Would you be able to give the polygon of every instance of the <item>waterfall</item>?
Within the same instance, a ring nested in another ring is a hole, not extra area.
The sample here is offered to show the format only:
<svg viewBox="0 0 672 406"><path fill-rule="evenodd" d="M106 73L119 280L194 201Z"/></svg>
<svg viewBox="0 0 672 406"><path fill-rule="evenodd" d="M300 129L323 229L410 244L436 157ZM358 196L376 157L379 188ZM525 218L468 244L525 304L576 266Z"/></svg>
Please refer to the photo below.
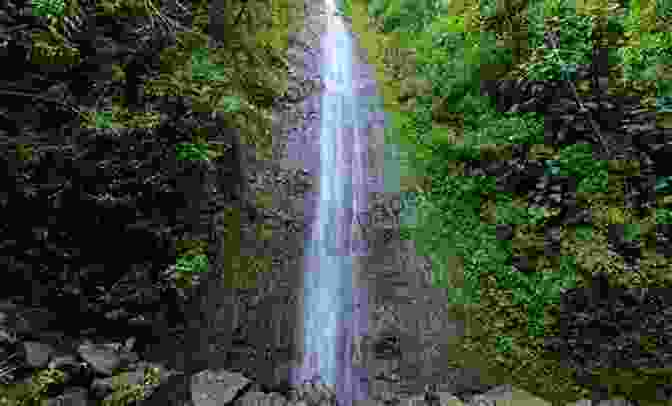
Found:
<svg viewBox="0 0 672 406"><path fill-rule="evenodd" d="M336 391L338 406L350 406L354 401L368 398L363 369L353 365L353 342L365 332L367 315L366 306L368 297L353 276L359 255L366 249L360 233L355 239L355 213L364 213L366 209L366 154L368 146L363 120L358 113L358 103L353 72L353 41L341 18L336 15L335 0L327 0L328 28L321 41L322 52L321 71L326 87L322 93L319 147L320 161L317 211L306 246L303 287L303 362L295 381L303 382L318 377Z"/></svg>

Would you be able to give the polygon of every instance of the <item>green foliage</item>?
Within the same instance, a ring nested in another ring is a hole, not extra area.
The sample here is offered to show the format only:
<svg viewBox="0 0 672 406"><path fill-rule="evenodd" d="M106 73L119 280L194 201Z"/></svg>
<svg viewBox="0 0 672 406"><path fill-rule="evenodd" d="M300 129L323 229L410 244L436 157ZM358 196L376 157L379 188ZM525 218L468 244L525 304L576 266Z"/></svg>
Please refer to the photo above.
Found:
<svg viewBox="0 0 672 406"><path fill-rule="evenodd" d="M205 47L200 47L192 50L192 71L193 79L197 81L224 81L228 79L224 72L224 69L220 66L211 62L208 56L209 50Z"/></svg>
<svg viewBox="0 0 672 406"><path fill-rule="evenodd" d="M29 382L25 383L14 383L7 385L0 385L0 405L5 406L41 406L46 404L46 393L51 385L58 385L63 383L65 379L65 375L61 370L49 368L37 371L34 373Z"/></svg>
<svg viewBox="0 0 672 406"><path fill-rule="evenodd" d="M95 118L94 123L95 128L103 129L108 128L112 128L112 124L113 114L111 111L99 111L94 114Z"/></svg>
<svg viewBox="0 0 672 406"><path fill-rule="evenodd" d="M71 47L65 44L65 39L56 26L64 19L48 14L47 18L49 22L47 30L43 30L32 32L30 36L33 42L30 57L32 63L39 64L61 65L70 66L80 63L80 57L79 50L75 47Z"/></svg>
<svg viewBox="0 0 672 406"><path fill-rule="evenodd" d="M563 50L559 49L553 49L546 52L543 56L543 61L529 64L528 74L528 78L532 80L572 80L576 73L576 64L567 63L565 59L560 56ZM563 51L571 54L575 53L572 51Z"/></svg>
<svg viewBox="0 0 672 406"><path fill-rule="evenodd" d="M589 63L592 56L592 32L593 24L590 16L577 15L574 7L571 6L568 0L553 0L543 2L543 16L554 16L554 23L561 27L558 31L560 43L557 49L549 49L542 42L545 28L541 20L537 20L530 24L531 34L534 39L535 47L541 46L543 50L542 60L530 63L528 67L528 77L533 80L559 80L564 79L571 80L576 69L576 65ZM539 11L538 5L535 12Z"/></svg>
<svg viewBox="0 0 672 406"><path fill-rule="evenodd" d="M181 297L186 297L185 289L191 288L198 283L202 275L208 271L209 267L208 257L204 252L207 247L207 243L199 240L180 240L177 244L177 256L176 263L165 270L163 274L169 286L177 292Z"/></svg>
<svg viewBox="0 0 672 406"><path fill-rule="evenodd" d="M181 239L176 241L175 246L177 256L201 255L205 253L208 247L208 241L204 240Z"/></svg>
<svg viewBox="0 0 672 406"><path fill-rule="evenodd" d="M241 110L242 102L238 96L233 95L231 96L223 96L220 101L220 106L223 111L229 113L237 112Z"/></svg>
<svg viewBox="0 0 672 406"><path fill-rule="evenodd" d="M541 207L527 207L527 214L529 224L537 225L541 224L547 215L545 208Z"/></svg>
<svg viewBox="0 0 672 406"><path fill-rule="evenodd" d="M582 193L606 193L608 189L608 179L609 175L606 168L599 168L593 175L583 178L578 184L577 188L577 192Z"/></svg>
<svg viewBox="0 0 672 406"><path fill-rule="evenodd" d="M389 4L389 0L371 0L368 5L368 14L376 18L380 17L386 10Z"/></svg>
<svg viewBox="0 0 672 406"><path fill-rule="evenodd" d="M206 255L200 254L202 255L191 255L185 256L178 258L175 268L176 272L189 273L202 273L207 271L208 267L208 259Z"/></svg>
<svg viewBox="0 0 672 406"><path fill-rule="evenodd" d="M497 225L498 224L518 225L527 223L527 212L521 208L513 205L511 197L506 195L497 195L497 203L495 208Z"/></svg>
<svg viewBox="0 0 672 406"><path fill-rule="evenodd" d="M112 394L109 399L105 399L102 403L102 406L127 406L136 403L145 399L148 393L147 386L157 386L160 382L160 374L158 368L152 367L154 368L145 368L143 382L143 384L133 384L133 385L123 382L124 377L123 373L120 377L114 377L113 379Z"/></svg>
<svg viewBox="0 0 672 406"><path fill-rule="evenodd" d="M452 32L441 32L444 23L451 29L460 30L452 25L456 20L448 18L444 21L437 20L427 33L416 41L417 59L419 63L418 69L420 73L434 84L433 96L442 98L444 106L449 107L450 111L464 113L465 126L480 122L493 102L487 98L480 95L480 88L484 66L510 65L512 56L511 50L496 46L496 35L490 32L478 33Z"/></svg>
<svg viewBox="0 0 672 406"><path fill-rule="evenodd" d="M390 0L386 9L385 16L384 14L382 29L384 33L388 33L393 31L398 28L403 26L404 21L408 20L409 16L406 12L405 5L406 2L402 0Z"/></svg>
<svg viewBox="0 0 672 406"><path fill-rule="evenodd" d="M593 231L593 226L591 225L585 224L587 225L577 225L575 229L576 236L577 240L582 241L588 241L592 239Z"/></svg>
<svg viewBox="0 0 672 406"><path fill-rule="evenodd" d="M382 2L375 2L369 5L369 9L375 14L382 15L382 28L383 32L388 33L398 30L402 30L412 32L421 32L426 25L437 13L439 5L435 0L389 0Z"/></svg>
<svg viewBox="0 0 672 406"><path fill-rule="evenodd" d="M484 18L489 17L493 17L496 13L496 8L497 4L496 0L481 0L479 3L479 9L480 15Z"/></svg>
<svg viewBox="0 0 672 406"><path fill-rule="evenodd" d="M641 228L639 224L631 224L627 223L629 224L624 224L624 239L627 241L633 241L639 239L641 234Z"/></svg>
<svg viewBox="0 0 672 406"><path fill-rule="evenodd" d="M479 287L478 276L482 270L499 266L506 253L502 252L497 239L493 237L491 226L480 222L479 216L481 196L494 191L494 179L490 177L461 177L445 176L441 179L432 179L431 191L418 194L418 226L414 238L421 243L432 259L432 263L437 267L434 272L442 280L441 273L450 272L446 260L452 255L461 255L469 260L465 264L465 288L458 291L451 291L451 303L464 303L476 300L479 296Z"/></svg>
<svg viewBox="0 0 672 406"><path fill-rule="evenodd" d="M585 147L580 147L575 145L569 147L562 151L563 161L561 165L559 161L553 160L545 160L546 174L557 175L570 175L575 176L578 182L577 189L578 192L594 193L606 192L608 187L608 180L609 176L606 162L600 161L592 161Z"/></svg>
<svg viewBox="0 0 672 406"><path fill-rule="evenodd" d="M413 159L422 163L414 166L432 182L414 195L414 205L417 223L401 225L402 238L411 238L432 261L434 281L444 288L450 279L451 257L462 257L464 261L464 286L449 288L449 303L473 304L480 300L480 288L485 276L496 279L498 289L513 300L527 318L527 334L536 340L545 334L545 312L559 301L561 290L575 288L577 280L577 257L583 267L585 258L581 256L564 255L548 266L544 257L530 276L514 271L508 262L512 255L511 242L497 240L494 225L481 221L482 199L496 195L497 223L518 224L537 231L549 217L549 212L541 208L515 207L510 197L494 194L493 178L454 176L456 162L481 159L480 147L485 144L544 144L542 117L536 115L498 114L479 92L485 65L509 65L512 61L512 51L498 42L497 32L481 32L476 35L466 32L462 16L439 14L429 20L423 32L414 32L420 25L404 21L411 13L402 1L372 0L369 4L369 13L384 23L383 32L397 31L414 41L419 75L433 83L432 93L415 98L415 108L401 127L402 138L413 141L417 154ZM542 49L529 64L529 76L541 79L572 79L577 65L591 62L593 17L577 15L572 0L533 1L528 4L528 31L531 49L541 47L547 28L559 29L560 50ZM588 143L563 147L555 160L545 160L547 174L574 176L578 190L590 194L608 191L609 177L607 162L595 159ZM446 125L435 125L432 120L432 102L438 99L444 100L447 111L463 113L464 135L447 142ZM640 54L649 71L670 46L667 35L643 34L639 37L644 49ZM593 242L598 238L591 225L580 225L566 231L570 234L575 231L577 241ZM510 353L513 342L510 336L497 336L496 347L500 353ZM631 28L624 19L609 17L611 32L625 32ZM481 16L495 15L497 0L480 1ZM672 223L672 209L656 209L656 222ZM626 238L641 238L637 225L626 225ZM660 180L660 190L666 190L667 180ZM620 62L623 52L613 52ZM648 57L658 51L659 59Z"/></svg>
<svg viewBox="0 0 672 406"><path fill-rule="evenodd" d="M85 128L107 129L130 128L151 128L157 125L160 121L160 117L159 113L151 112L132 113L116 104L112 106L112 110L105 110L101 111L97 110L85 111L81 113L82 125Z"/></svg>
<svg viewBox="0 0 672 406"><path fill-rule="evenodd" d="M178 160L202 160L209 161L208 150L208 145L201 143L180 143L176 145L176 152Z"/></svg>
<svg viewBox="0 0 672 406"><path fill-rule="evenodd" d="M513 338L508 336L497 336L496 339L496 347L498 351L503 353L507 353L511 352L513 343Z"/></svg>
<svg viewBox="0 0 672 406"><path fill-rule="evenodd" d="M618 48L617 53L623 64L623 71L626 81L657 81L657 65L672 63L672 33L667 31L661 32L652 32L647 26L642 29L642 11L638 0L633 0L628 14L622 22L624 36L628 38L625 46ZM656 1L656 12L657 16L669 15L671 11L669 6Z"/></svg>
<svg viewBox="0 0 672 406"><path fill-rule="evenodd" d="M578 180L586 178L599 171L606 169L608 164L603 160L595 159L592 154L592 144L582 143L569 145L562 149L559 154L558 163L561 175L566 176L575 176Z"/></svg>
<svg viewBox="0 0 672 406"><path fill-rule="evenodd" d="M66 5L64 0L32 0L32 5L35 15L40 16L53 16L58 17L62 16L65 10Z"/></svg>
<svg viewBox="0 0 672 406"><path fill-rule="evenodd" d="M562 14L566 11L567 7L567 2L562 0L547 0L543 2L543 16L556 16Z"/></svg>
<svg viewBox="0 0 672 406"><path fill-rule="evenodd" d="M616 51L623 62L623 66L624 78L629 81L638 81L642 80L653 81L657 81L657 66L663 54L660 48L653 45L657 42L650 39L648 34L642 34L643 41L638 44L622 47Z"/></svg>
<svg viewBox="0 0 672 406"><path fill-rule="evenodd" d="M431 189L418 196L418 227L404 229L408 235L421 242L437 267L436 273L447 272L447 255L462 255L465 259L465 287L451 290L451 301L458 303L479 300L479 274L495 272L502 287L512 291L517 304L526 306L530 319L529 334L537 336L543 333L543 312L545 304L555 299L561 287L572 284L575 266L571 259L564 259L560 272L542 273L524 279L503 265L511 254L510 248L496 239L492 225L483 224L479 219L481 197L494 190L491 182L481 177L454 177L445 175L449 162L480 158L479 146L485 144L505 144L516 143L543 144L543 122L537 114L497 114L488 100L480 96L481 67L487 65L508 65L512 60L511 50L498 46L496 32L473 33L466 32L462 16L439 15L428 24L425 32L414 36L420 73L434 84L433 95L418 96L415 110L409 120L402 126L402 131L419 146L417 159L425 160L426 173L431 177ZM590 38L592 26L589 18L573 15L567 1L555 1L546 8L546 14L564 14L559 22L570 29L561 33L561 51L549 55L548 60L555 63L557 78L568 64L584 63L590 55ZM596 162L583 146L566 149L552 170L557 173L577 175L582 179L592 175L582 186L589 189L604 186L605 177L594 169L606 169L606 163ZM432 129L431 102L439 96L452 111L464 113L464 138L459 144L432 143L442 137ZM388 32L403 25L404 30L413 31L403 20L405 8L403 2L372 1L368 8L372 14L385 15L383 31ZM506 223L540 224L549 216L543 209L513 210L498 211L498 219ZM545 28L542 19L539 26L538 38L540 43ZM429 156L422 152L430 140Z"/></svg>
<svg viewBox="0 0 672 406"><path fill-rule="evenodd" d="M543 144L543 120L538 114L533 112L522 114L508 113L484 115L479 116L475 115L465 117L465 127L470 127L465 138L468 138L468 142L474 145L489 144ZM473 120L468 119L473 116Z"/></svg>
<svg viewBox="0 0 672 406"><path fill-rule="evenodd" d="M455 15L441 15L433 21L430 25L429 29L434 35L438 34L449 33L465 33L465 20L463 16Z"/></svg>
<svg viewBox="0 0 672 406"><path fill-rule="evenodd" d="M278 69L268 69L278 64L267 45L262 46L257 38L232 38L231 46L208 49L208 36L198 32L177 32L177 44L162 51L161 58L161 73L146 83L145 90L148 95L159 96L187 96L192 98L195 112L223 112L228 127L241 129L242 142L254 145L259 156L263 158L269 156L272 143L271 132L271 118L266 101L275 99L282 91L282 81ZM185 155L195 159L205 158L201 147L184 147ZM207 19L207 2L198 9L205 9Z"/></svg>
<svg viewBox="0 0 672 406"><path fill-rule="evenodd" d="M538 272L527 275L514 271L509 267L503 267L495 274L499 288L512 291L514 304L527 306L529 313L529 332L531 336L543 336L543 309L547 304L559 302L561 290L575 287L576 279L576 262L572 256L563 256L560 261L560 269L549 272Z"/></svg>
<svg viewBox="0 0 672 406"><path fill-rule="evenodd" d="M592 148L590 144L574 144L563 148L560 152L558 160L550 160L546 161L547 171L554 175L558 174L564 176L573 176L577 181L577 191L591 193L606 192L608 187L608 162L594 159L591 153Z"/></svg>
<svg viewBox="0 0 672 406"><path fill-rule="evenodd" d="M533 49L543 46L544 42L544 34L547 29L545 19L545 17L550 17L545 11L547 2L540 0L535 0L528 2L528 7L527 14L529 46ZM553 14L553 15L557 16L559 14Z"/></svg>
<svg viewBox="0 0 672 406"><path fill-rule="evenodd" d="M672 210L663 208L658 208L655 212L655 220L656 224L668 224L672 225Z"/></svg>
<svg viewBox="0 0 672 406"><path fill-rule="evenodd" d="M668 0L656 0L655 4L656 12L657 16L662 19L668 19L672 18L672 3Z"/></svg>

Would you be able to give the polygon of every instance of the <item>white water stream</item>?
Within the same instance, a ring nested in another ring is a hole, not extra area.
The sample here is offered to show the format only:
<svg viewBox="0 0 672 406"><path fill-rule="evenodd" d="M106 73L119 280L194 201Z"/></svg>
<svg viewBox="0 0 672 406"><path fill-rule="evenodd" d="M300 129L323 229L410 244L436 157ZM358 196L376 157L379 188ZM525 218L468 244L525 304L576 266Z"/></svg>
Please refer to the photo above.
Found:
<svg viewBox="0 0 672 406"><path fill-rule="evenodd" d="M367 206L366 181L367 177L366 156L368 146L364 118L360 117L356 90L357 78L353 76L353 40L341 17L336 15L336 0L325 0L328 14L328 28L321 41L322 53L321 72L326 84L321 101L321 121L319 144L320 164L317 212L312 228L312 234L306 242L306 258L303 286L303 364L293 380L304 381L318 376L326 383L336 389L338 406L351 406L353 401L368 399L367 385L361 378L365 375L362 369L353 365L353 342L364 333L367 325L366 296L364 289L357 286L357 257L366 251L364 243L353 237L355 219L352 213L364 213Z"/></svg>

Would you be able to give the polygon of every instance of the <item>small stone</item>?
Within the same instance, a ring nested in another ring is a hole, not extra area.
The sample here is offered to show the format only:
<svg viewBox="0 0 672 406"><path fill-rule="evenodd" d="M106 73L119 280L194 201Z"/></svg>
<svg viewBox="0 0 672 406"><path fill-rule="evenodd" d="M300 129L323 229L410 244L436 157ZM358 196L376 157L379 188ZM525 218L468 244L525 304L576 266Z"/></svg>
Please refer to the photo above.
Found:
<svg viewBox="0 0 672 406"><path fill-rule="evenodd" d="M504 241L509 240L513 237L514 233L514 227L510 225L506 224L499 224L497 225L496 226L496 235L499 240Z"/></svg>
<svg viewBox="0 0 672 406"><path fill-rule="evenodd" d="M32 341L28 341L23 343L24 350L26 355L25 356L26 363L33 368L42 368L47 365L50 355L54 352L54 348L47 344Z"/></svg>
<svg viewBox="0 0 672 406"><path fill-rule="evenodd" d="M562 194L560 193L552 193L549 197L550 200L555 203L558 204L561 202L562 202Z"/></svg>

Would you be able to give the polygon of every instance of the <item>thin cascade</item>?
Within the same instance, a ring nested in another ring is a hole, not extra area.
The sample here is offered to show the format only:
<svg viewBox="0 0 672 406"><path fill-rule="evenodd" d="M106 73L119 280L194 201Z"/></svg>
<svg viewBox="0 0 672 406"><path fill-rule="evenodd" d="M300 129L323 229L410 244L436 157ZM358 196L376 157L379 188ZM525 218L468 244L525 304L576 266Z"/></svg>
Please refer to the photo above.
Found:
<svg viewBox="0 0 672 406"><path fill-rule="evenodd" d="M367 392L361 382L362 372L352 365L353 343L366 325L362 303L366 303L366 296L356 285L353 275L356 254L362 247L361 241L353 241L354 213L363 213L365 206L365 153L367 144L357 112L358 103L353 76L353 47L351 35L336 12L334 0L327 0L328 28L321 41L323 56L321 72L326 84L321 100L319 193L317 211L306 246L303 289L304 357L299 376L294 379L302 382L319 379L336 390L338 406L350 406L354 400L364 400Z"/></svg>

